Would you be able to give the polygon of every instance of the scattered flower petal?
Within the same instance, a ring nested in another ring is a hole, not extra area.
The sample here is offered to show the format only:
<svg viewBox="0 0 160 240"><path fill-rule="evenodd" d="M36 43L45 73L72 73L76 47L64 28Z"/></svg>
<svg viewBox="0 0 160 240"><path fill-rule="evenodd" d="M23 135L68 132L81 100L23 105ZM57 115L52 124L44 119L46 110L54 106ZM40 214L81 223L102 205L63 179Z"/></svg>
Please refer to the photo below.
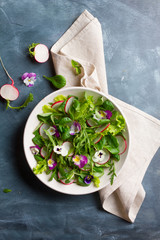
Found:
<svg viewBox="0 0 160 240"><path fill-rule="evenodd" d="M30 149L33 155L37 155L40 151L40 147L37 145L33 146L31 146Z"/></svg>
<svg viewBox="0 0 160 240"><path fill-rule="evenodd" d="M92 159L94 162L101 162L104 158L106 154L103 150L98 150L100 151L96 151Z"/></svg>
<svg viewBox="0 0 160 240"><path fill-rule="evenodd" d="M23 81L27 87L32 87L33 86L35 81L36 81L36 74L34 73L29 73L27 72L23 74L21 78L22 78Z"/></svg>
<svg viewBox="0 0 160 240"><path fill-rule="evenodd" d="M82 168L87 164L88 160L86 156L82 155L75 155L72 159L75 165L79 166L79 168Z"/></svg>
<svg viewBox="0 0 160 240"><path fill-rule="evenodd" d="M75 121L74 121L70 128L70 133L71 135L75 135L75 134L80 132L81 128L81 127L80 123L79 123Z"/></svg>
<svg viewBox="0 0 160 240"><path fill-rule="evenodd" d="M53 159L48 159L48 161L47 161L49 169L52 170L57 166L57 162Z"/></svg>
<svg viewBox="0 0 160 240"><path fill-rule="evenodd" d="M90 184L92 180L94 177L92 175L88 175L84 178L84 182L87 184Z"/></svg>

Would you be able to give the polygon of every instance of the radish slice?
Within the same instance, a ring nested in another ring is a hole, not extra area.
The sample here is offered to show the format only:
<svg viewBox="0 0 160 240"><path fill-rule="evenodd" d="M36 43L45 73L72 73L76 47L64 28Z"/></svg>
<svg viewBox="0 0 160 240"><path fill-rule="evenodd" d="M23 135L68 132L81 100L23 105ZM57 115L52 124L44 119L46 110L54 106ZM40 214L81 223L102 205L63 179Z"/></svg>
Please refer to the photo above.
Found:
<svg viewBox="0 0 160 240"><path fill-rule="evenodd" d="M5 67L1 58L0 56L0 61L3 68L7 75L10 79L12 83L13 84L6 84L1 87L0 92L1 97L7 100L8 100L12 101L17 99L19 95L19 91L18 90L14 85L14 81L9 74Z"/></svg>
<svg viewBox="0 0 160 240"><path fill-rule="evenodd" d="M108 128L110 124L109 122L109 124L105 124L99 127L94 131L96 132L102 132Z"/></svg>
<svg viewBox="0 0 160 240"><path fill-rule="evenodd" d="M96 137L93 141L95 144L99 142L102 138L104 136L100 135Z"/></svg>
<svg viewBox="0 0 160 240"><path fill-rule="evenodd" d="M91 168L89 164L86 164L83 168L79 168L83 171L90 171L91 169Z"/></svg>
<svg viewBox="0 0 160 240"><path fill-rule="evenodd" d="M110 153L107 149L103 149L103 150L105 153L105 157L102 161L96 162L97 164L102 165L106 163L110 160Z"/></svg>
<svg viewBox="0 0 160 240"><path fill-rule="evenodd" d="M60 101L55 102L50 106L55 109L56 109L65 101L62 100Z"/></svg>
<svg viewBox="0 0 160 240"><path fill-rule="evenodd" d="M44 146L43 146L40 151L40 155L44 158L46 157L47 153L46 147Z"/></svg>
<svg viewBox="0 0 160 240"><path fill-rule="evenodd" d="M64 185L69 185L73 183L75 181L74 177L73 179L70 179L69 183L65 183L66 179L60 179L62 176L58 170L58 177L61 183L66 184Z"/></svg>
<svg viewBox="0 0 160 240"><path fill-rule="evenodd" d="M68 152L69 152L72 147L73 149L73 144L71 142L67 141L62 144ZM73 150L68 156L70 157L73 156L74 152Z"/></svg>
<svg viewBox="0 0 160 240"><path fill-rule="evenodd" d="M1 87L1 91L0 93L2 98L4 98L4 99L12 101L17 99L19 96L19 92L17 88L10 84L6 84Z"/></svg>
<svg viewBox="0 0 160 240"><path fill-rule="evenodd" d="M70 108L73 102L73 101L75 98L76 97L72 96L66 101L65 108L64 109L67 114L69 112L69 108Z"/></svg>
<svg viewBox="0 0 160 240"><path fill-rule="evenodd" d="M47 46L43 44L39 44L35 46L34 51L34 57L37 62L42 63L46 62L49 58L49 51Z"/></svg>
<svg viewBox="0 0 160 240"><path fill-rule="evenodd" d="M50 156L51 159L54 159L55 158L55 154L53 150Z"/></svg>
<svg viewBox="0 0 160 240"><path fill-rule="evenodd" d="M123 136L119 135L116 136L116 137L119 143L119 151L120 149L119 155L123 154L125 152L127 148L127 142Z"/></svg>
<svg viewBox="0 0 160 240"><path fill-rule="evenodd" d="M48 139L48 137L44 131L44 129L47 130L49 129L50 125L49 125L45 123L44 123L40 126L39 131L39 133L43 138Z"/></svg>
<svg viewBox="0 0 160 240"><path fill-rule="evenodd" d="M95 121L92 119L88 119L87 121L86 119L86 124L87 122L88 126L92 127L97 125Z"/></svg>

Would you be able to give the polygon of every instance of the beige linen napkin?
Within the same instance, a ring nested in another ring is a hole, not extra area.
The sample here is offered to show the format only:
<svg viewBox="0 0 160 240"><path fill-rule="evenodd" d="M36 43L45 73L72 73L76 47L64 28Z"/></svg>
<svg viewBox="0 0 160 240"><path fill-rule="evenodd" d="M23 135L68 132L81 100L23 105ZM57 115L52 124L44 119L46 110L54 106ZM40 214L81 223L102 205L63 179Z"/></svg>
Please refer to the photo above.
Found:
<svg viewBox="0 0 160 240"><path fill-rule="evenodd" d="M145 197L145 192L141 183L148 166L150 162L160 145L160 121L136 108L125 103L111 96L110 96L122 109L128 121L130 130L131 140L129 155L127 160L122 170L112 185L109 185L101 190L99 192L102 205L105 210L130 222L134 222L136 216ZM86 9L57 42L51 48L52 57L56 74L62 74L67 80L67 86L82 86L97 89L108 95L107 82L105 68L102 33L101 30L101 26L98 20L91 15ZM83 70L80 75L76 76L71 65L72 58L82 64Z"/></svg>

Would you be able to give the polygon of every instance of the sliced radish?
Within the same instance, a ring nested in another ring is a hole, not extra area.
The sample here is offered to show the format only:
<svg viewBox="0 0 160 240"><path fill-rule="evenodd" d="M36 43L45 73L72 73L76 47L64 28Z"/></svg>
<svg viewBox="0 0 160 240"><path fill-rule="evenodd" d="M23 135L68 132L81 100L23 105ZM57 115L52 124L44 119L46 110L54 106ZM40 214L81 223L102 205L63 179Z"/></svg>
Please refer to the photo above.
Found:
<svg viewBox="0 0 160 240"><path fill-rule="evenodd" d="M54 159L55 158L55 154L53 150L50 156L51 159Z"/></svg>
<svg viewBox="0 0 160 240"><path fill-rule="evenodd" d="M119 143L119 151L120 149L119 155L123 154L125 152L127 148L127 142L123 136L119 135L116 136L116 137Z"/></svg>
<svg viewBox="0 0 160 240"><path fill-rule="evenodd" d="M37 62L42 63L46 62L49 58L49 51L47 46L43 44L39 44L35 46L34 51L34 57Z"/></svg>
<svg viewBox="0 0 160 240"><path fill-rule="evenodd" d="M86 164L83 168L79 168L83 171L90 171L91 169L91 168L89 164Z"/></svg>
<svg viewBox="0 0 160 240"><path fill-rule="evenodd" d="M110 160L110 153L107 149L103 149L104 153L105 151L105 156L103 160L95 163L98 163L96 164L102 165L106 163Z"/></svg>
<svg viewBox="0 0 160 240"><path fill-rule="evenodd" d="M96 137L93 141L95 144L99 142L102 138L104 136L100 135Z"/></svg>
<svg viewBox="0 0 160 240"><path fill-rule="evenodd" d="M74 178L70 179L69 182L70 183L65 183L66 179L60 179L62 176L58 170L58 177L61 183L66 184L64 185L69 185L73 183L75 180Z"/></svg>
<svg viewBox="0 0 160 240"><path fill-rule="evenodd" d="M45 146L43 146L40 151L40 155L44 158L45 158L47 154L47 150Z"/></svg>
<svg viewBox="0 0 160 240"><path fill-rule="evenodd" d="M4 99L12 101L17 99L19 96L19 92L17 88L10 84L6 84L1 87L1 91L0 93L2 98L4 98Z"/></svg>
<svg viewBox="0 0 160 240"><path fill-rule="evenodd" d="M87 121L86 119L86 124L87 122L88 126L92 127L97 125L95 121L92 119L88 119Z"/></svg>
<svg viewBox="0 0 160 240"><path fill-rule="evenodd" d="M66 113L68 113L70 108L73 103L73 101L75 98L76 97L72 96L66 101L65 108L64 109Z"/></svg>
<svg viewBox="0 0 160 240"><path fill-rule="evenodd" d="M7 75L10 79L12 83L13 84L6 84L1 87L0 92L1 97L7 100L8 100L12 101L17 99L19 97L19 93L18 89L14 86L14 81L9 74L4 65L0 56L0 61L3 68Z"/></svg>
<svg viewBox="0 0 160 240"><path fill-rule="evenodd" d="M51 125L45 124L47 123L43 123L40 127L39 129L39 133L43 138L48 139L48 137L45 132L44 130L48 130L50 126Z"/></svg>
<svg viewBox="0 0 160 240"><path fill-rule="evenodd" d="M67 141L62 144L68 152L69 152L72 147L73 149L73 144L71 142ZM68 156L70 157L74 155L74 151L72 151Z"/></svg>
<svg viewBox="0 0 160 240"><path fill-rule="evenodd" d="M60 101L55 102L50 106L55 109L56 109L65 101L62 100Z"/></svg>
<svg viewBox="0 0 160 240"><path fill-rule="evenodd" d="M110 124L109 122L109 124L105 124L99 127L94 131L96 132L102 132L108 128Z"/></svg>

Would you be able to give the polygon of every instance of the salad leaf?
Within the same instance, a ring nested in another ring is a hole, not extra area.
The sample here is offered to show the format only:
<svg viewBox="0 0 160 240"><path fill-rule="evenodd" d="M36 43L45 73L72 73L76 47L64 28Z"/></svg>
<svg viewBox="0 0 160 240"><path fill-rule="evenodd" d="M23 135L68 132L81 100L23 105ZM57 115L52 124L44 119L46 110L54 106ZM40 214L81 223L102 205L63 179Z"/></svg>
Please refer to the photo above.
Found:
<svg viewBox="0 0 160 240"><path fill-rule="evenodd" d="M12 191L13 190L9 189L6 188L4 189L3 190L4 193L8 193Z"/></svg>
<svg viewBox="0 0 160 240"><path fill-rule="evenodd" d="M98 187L99 187L100 183L100 179L98 177L94 176L93 180L91 181L93 181L95 186Z"/></svg>
<svg viewBox="0 0 160 240"><path fill-rule="evenodd" d="M51 122L51 118L50 118L52 114L51 112L47 112L47 113L38 114L37 117L40 122L46 123L50 123Z"/></svg>
<svg viewBox="0 0 160 240"><path fill-rule="evenodd" d="M119 152L119 147L118 149L119 145L118 140L112 135L108 135L104 138L106 138L107 145L105 147L107 150L113 154L118 154Z"/></svg>
<svg viewBox="0 0 160 240"><path fill-rule="evenodd" d="M34 135L35 135L32 140L34 144L39 146L40 148L43 147L44 143L42 139L42 138L39 133L39 129L38 128L35 132L34 130Z"/></svg>
<svg viewBox="0 0 160 240"><path fill-rule="evenodd" d="M77 75L79 75L81 72L81 64L73 60L71 60L72 67L75 69Z"/></svg>
<svg viewBox="0 0 160 240"><path fill-rule="evenodd" d="M62 101L63 100L64 102L67 98L63 95L59 95L55 97L54 100L55 102Z"/></svg>
<svg viewBox="0 0 160 240"><path fill-rule="evenodd" d="M71 122L73 121L68 117L64 117L60 119L62 120L59 121L59 125L63 125Z"/></svg>
<svg viewBox="0 0 160 240"><path fill-rule="evenodd" d="M46 77L44 74L43 77L50 81L54 87L55 87L59 89L65 86L66 84L66 80L62 75L58 75L51 77Z"/></svg>
<svg viewBox="0 0 160 240"><path fill-rule="evenodd" d="M56 112L56 110L52 108L52 107L48 105L44 105L42 108L43 112L45 113L49 113Z"/></svg>
<svg viewBox="0 0 160 240"><path fill-rule="evenodd" d="M116 137L117 133L122 136L125 128L125 119L120 113L113 108L113 104L108 100L103 101L103 97L96 99L84 91L84 95L79 98L75 96L73 101L68 110L68 113L65 112L65 106L67 99L71 96L58 95L53 101L63 101L58 108L54 109L51 108L52 103L42 106L43 113L37 115L37 117L40 122L34 132L33 143L41 148L45 147L47 154L43 159L40 154L34 155L37 165L33 170L35 174L40 174L44 171L49 177L49 181L55 179L60 182L62 179L64 184L70 183L73 178L76 184L83 186L89 186L90 180L88 184L84 179L89 176L93 176L93 180L94 186L99 187L100 183L100 179L104 174L104 169L107 168L111 183L112 185L116 175L115 162L120 161L119 148L119 143ZM64 156L63 156L55 151L54 156L54 160L58 163L54 170L50 170L48 166L48 158L50 158L55 146L65 146L64 141L67 141L71 143L70 149L68 149L68 153ZM96 156L95 151L104 150L107 149L110 153L110 159L107 163L99 164L93 161L93 156ZM50 126L55 125L60 136L53 135L52 136L48 130L44 130L48 137L47 139L42 137L39 132L39 128L44 122ZM87 158L87 162L82 169L74 163L75 155L82 156ZM99 111L104 111L109 109L112 113L112 117L109 119L103 118ZM76 121L81 127L79 131L73 131L74 135L70 134L71 126L73 126L73 121ZM111 124L103 131L100 130L108 124ZM88 119L92 124L92 126L88 125ZM69 155L73 152L73 157Z"/></svg>
<svg viewBox="0 0 160 240"><path fill-rule="evenodd" d="M124 130L125 126L125 120L123 116L119 113L116 111L114 114L115 119L114 120L112 116L112 118L109 126L104 132L104 134L111 133L109 134L116 135L118 134L123 131L121 130Z"/></svg>
<svg viewBox="0 0 160 240"><path fill-rule="evenodd" d="M47 164L45 160L38 162L35 168L33 168L33 172L37 175L37 174L41 174L45 171L47 170Z"/></svg>
<svg viewBox="0 0 160 240"><path fill-rule="evenodd" d="M83 181L85 180L79 176L77 179L77 184L85 187L89 186L91 184L87 184Z"/></svg>
<svg viewBox="0 0 160 240"><path fill-rule="evenodd" d="M102 105L103 108L110 111L113 111L114 107L113 103L109 100L108 99L104 101Z"/></svg>

